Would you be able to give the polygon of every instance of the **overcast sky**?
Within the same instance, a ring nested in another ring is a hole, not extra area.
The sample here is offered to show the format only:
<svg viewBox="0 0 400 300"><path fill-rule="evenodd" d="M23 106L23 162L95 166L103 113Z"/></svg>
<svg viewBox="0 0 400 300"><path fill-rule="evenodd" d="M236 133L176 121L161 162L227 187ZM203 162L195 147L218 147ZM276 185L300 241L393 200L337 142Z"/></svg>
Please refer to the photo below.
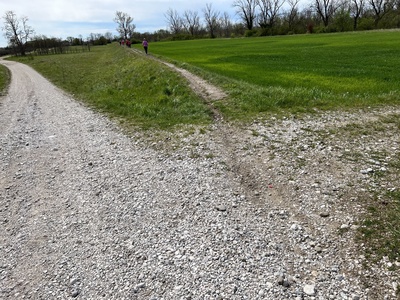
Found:
<svg viewBox="0 0 400 300"><path fill-rule="evenodd" d="M129 14L134 20L137 32L153 32L159 29L168 29L164 15L170 7L181 15L186 10L197 11L202 18L203 16L202 10L206 7L206 3L212 3L212 8L222 13L226 11L232 16L232 21L237 21L237 16L235 16L235 10L232 6L233 0L198 0L194 1L186 0L0 0L1 28L3 27L4 21L4 16L6 11L14 11L19 18L25 16L29 19L28 24L35 30L36 34L65 39L70 36L75 37L82 35L84 39L92 33L102 33L111 32L116 35L116 25L113 21L116 11L121 11ZM7 43L4 37L4 31L1 31L0 42L0 47L5 47Z"/></svg>

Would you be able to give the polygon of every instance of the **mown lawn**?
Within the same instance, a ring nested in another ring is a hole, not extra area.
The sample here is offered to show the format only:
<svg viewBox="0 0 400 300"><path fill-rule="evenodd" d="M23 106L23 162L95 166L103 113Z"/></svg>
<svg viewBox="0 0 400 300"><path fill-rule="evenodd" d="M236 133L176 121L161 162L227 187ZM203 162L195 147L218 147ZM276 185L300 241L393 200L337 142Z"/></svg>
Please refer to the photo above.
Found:
<svg viewBox="0 0 400 300"><path fill-rule="evenodd" d="M261 38L200 40L189 41L152 43L150 49L153 54L174 61L178 64L199 73L225 88L230 94L230 99L220 104L221 109L231 116L246 116L251 118L260 112L274 111L283 109L295 112L317 109L330 109L360 107L385 104L398 104L400 100L399 92L400 72L400 30L395 31L378 31L332 34L265 37Z"/></svg>

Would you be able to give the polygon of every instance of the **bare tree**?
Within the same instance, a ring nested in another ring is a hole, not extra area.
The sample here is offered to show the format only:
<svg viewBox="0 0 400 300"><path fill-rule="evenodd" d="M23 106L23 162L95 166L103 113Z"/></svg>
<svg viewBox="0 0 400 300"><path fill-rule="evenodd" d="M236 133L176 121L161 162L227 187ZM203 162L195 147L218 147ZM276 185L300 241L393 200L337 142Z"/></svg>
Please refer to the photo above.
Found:
<svg viewBox="0 0 400 300"><path fill-rule="evenodd" d="M65 39L68 41L69 45L72 45L74 40L74 37L70 36L69 36Z"/></svg>
<svg viewBox="0 0 400 300"><path fill-rule="evenodd" d="M26 55L26 44L29 39L34 35L34 30L27 24L28 20L27 16L20 19L17 18L16 14L12 11L7 11L4 16L4 28L3 26L4 35L8 42L13 48L18 50L21 55Z"/></svg>
<svg viewBox="0 0 400 300"><path fill-rule="evenodd" d="M114 22L116 22L118 26L117 31L123 39L127 39L132 37L135 29L137 27L131 22L133 22L133 18L126 13L119 11L117 11L114 20Z"/></svg>
<svg viewBox="0 0 400 300"><path fill-rule="evenodd" d="M173 34L177 34L181 32L183 27L183 23L182 18L181 18L176 10L172 10L170 7L167 12L166 11L165 16L168 26Z"/></svg>
<svg viewBox="0 0 400 300"><path fill-rule="evenodd" d="M106 32L104 36L107 40L109 42L111 42L113 39L113 34L110 32Z"/></svg>
<svg viewBox="0 0 400 300"><path fill-rule="evenodd" d="M374 12L375 16L374 15L375 23L375 27L378 28L379 23L382 18L389 12L393 9L394 5L394 1L390 0L369 0L369 4L372 8Z"/></svg>
<svg viewBox="0 0 400 300"><path fill-rule="evenodd" d="M286 15L286 22L287 20L289 30L292 31L294 30L294 24L298 15L298 5L300 1L301 0L288 0L287 2L289 5L289 9Z"/></svg>
<svg viewBox="0 0 400 300"><path fill-rule="evenodd" d="M233 8L234 6L237 10L237 13L245 24L248 30L252 30L254 25L254 22L256 18L256 0L235 0L233 4Z"/></svg>
<svg viewBox="0 0 400 300"><path fill-rule="evenodd" d="M231 33L232 33L233 25L232 23L228 12L224 12L222 16L219 19L219 27L221 31L221 36L228 37L230 37Z"/></svg>
<svg viewBox="0 0 400 300"><path fill-rule="evenodd" d="M314 4L317 13L321 18L325 27L327 27L328 26L331 19L339 7L339 4L334 0L315 0Z"/></svg>
<svg viewBox="0 0 400 300"><path fill-rule="evenodd" d="M353 19L353 30L357 30L358 22L359 19L364 10L365 6L365 0L351 0L350 5L350 13Z"/></svg>
<svg viewBox="0 0 400 300"><path fill-rule="evenodd" d="M94 42L97 38L97 34L93 33L90 33L88 37L87 36L87 41L91 43L92 45Z"/></svg>
<svg viewBox="0 0 400 300"><path fill-rule="evenodd" d="M183 25L189 33L193 36L199 31L200 27L200 18L197 12L196 11L186 10L183 15Z"/></svg>
<svg viewBox="0 0 400 300"><path fill-rule="evenodd" d="M212 9L212 4L210 3L211 4L206 4L206 8L204 9L203 10L204 16L207 26L211 38L215 38L215 33L219 26L219 15L220 13Z"/></svg>
<svg viewBox="0 0 400 300"><path fill-rule="evenodd" d="M272 29L275 24L280 9L285 2L285 0L256 0L256 3L260 9L260 14L259 23L260 27L265 28L269 27L272 31Z"/></svg>

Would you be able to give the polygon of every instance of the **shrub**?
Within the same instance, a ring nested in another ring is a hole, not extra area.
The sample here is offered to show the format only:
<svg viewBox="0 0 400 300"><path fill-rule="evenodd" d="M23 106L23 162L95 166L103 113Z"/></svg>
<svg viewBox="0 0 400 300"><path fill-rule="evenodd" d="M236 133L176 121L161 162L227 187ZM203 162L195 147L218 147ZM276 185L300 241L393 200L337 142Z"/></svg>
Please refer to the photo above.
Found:
<svg viewBox="0 0 400 300"><path fill-rule="evenodd" d="M253 29L251 30L246 30L245 33L245 37L252 37L256 35L257 34L257 30Z"/></svg>
<svg viewBox="0 0 400 300"><path fill-rule="evenodd" d="M358 23L357 30L371 30L375 28L374 20L371 18L361 18Z"/></svg>

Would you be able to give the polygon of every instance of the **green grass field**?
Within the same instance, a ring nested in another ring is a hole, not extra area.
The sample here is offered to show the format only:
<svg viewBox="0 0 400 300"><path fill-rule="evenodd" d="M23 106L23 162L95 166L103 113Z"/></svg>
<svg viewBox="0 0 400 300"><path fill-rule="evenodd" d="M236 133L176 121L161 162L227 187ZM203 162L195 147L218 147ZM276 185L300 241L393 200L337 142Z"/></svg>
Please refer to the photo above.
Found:
<svg viewBox="0 0 400 300"><path fill-rule="evenodd" d="M154 43L150 46L153 54L173 61L201 74L227 90L232 97L219 106L230 116L254 117L257 113L284 109L293 112L310 111L314 109L332 109L385 104L399 104L400 60L400 31L371 31L366 32L314 35L282 36L257 38L235 39L196 40L192 41Z"/></svg>

